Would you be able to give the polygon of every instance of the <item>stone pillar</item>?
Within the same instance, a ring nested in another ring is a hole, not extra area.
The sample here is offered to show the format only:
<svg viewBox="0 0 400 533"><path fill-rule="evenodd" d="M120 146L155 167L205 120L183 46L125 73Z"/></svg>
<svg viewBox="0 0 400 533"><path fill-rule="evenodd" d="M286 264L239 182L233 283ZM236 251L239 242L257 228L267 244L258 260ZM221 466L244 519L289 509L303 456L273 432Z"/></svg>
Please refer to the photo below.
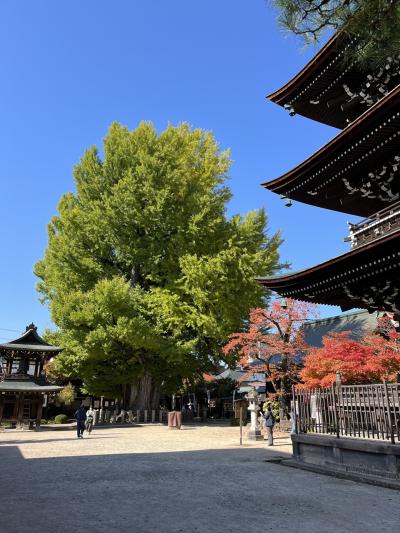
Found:
<svg viewBox="0 0 400 533"><path fill-rule="evenodd" d="M140 410L137 410L136 413L136 423L140 423Z"/></svg>
<svg viewBox="0 0 400 533"><path fill-rule="evenodd" d="M148 410L146 410L148 409L144 410L144 422L147 423L148 421Z"/></svg>
<svg viewBox="0 0 400 533"><path fill-rule="evenodd" d="M155 423L155 410L152 410L151 413L151 422L154 423Z"/></svg>
<svg viewBox="0 0 400 533"><path fill-rule="evenodd" d="M248 434L248 440L263 440L263 437L259 428L258 423L258 413L260 409L258 402L258 393L254 390L248 393L247 398L249 402L248 410L250 411L251 417L251 421L250 428Z"/></svg>

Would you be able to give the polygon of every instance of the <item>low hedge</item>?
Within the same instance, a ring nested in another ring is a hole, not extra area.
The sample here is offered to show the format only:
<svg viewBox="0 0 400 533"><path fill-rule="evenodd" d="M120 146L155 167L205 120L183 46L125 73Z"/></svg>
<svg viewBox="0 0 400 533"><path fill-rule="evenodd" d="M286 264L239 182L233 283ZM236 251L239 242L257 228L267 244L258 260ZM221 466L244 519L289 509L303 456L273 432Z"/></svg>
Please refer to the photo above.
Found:
<svg viewBox="0 0 400 533"><path fill-rule="evenodd" d="M60 414L56 416L54 420L55 424L64 424L68 423L68 419L67 415L63 414Z"/></svg>

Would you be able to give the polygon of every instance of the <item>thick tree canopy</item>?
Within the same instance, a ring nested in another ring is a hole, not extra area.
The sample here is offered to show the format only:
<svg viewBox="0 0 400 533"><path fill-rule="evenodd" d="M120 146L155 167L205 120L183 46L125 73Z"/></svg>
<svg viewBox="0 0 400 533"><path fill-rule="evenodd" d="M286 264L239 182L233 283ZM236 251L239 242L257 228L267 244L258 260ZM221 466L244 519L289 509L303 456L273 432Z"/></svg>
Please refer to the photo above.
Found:
<svg viewBox="0 0 400 533"><path fill-rule="evenodd" d="M173 387L188 378L207 370L220 356L220 346L231 332L238 328L250 309L262 302L263 290L253 279L257 275L274 273L278 268L279 234L269 238L266 233L266 213L262 210L228 219L225 212L231 194L225 183L230 164L228 153L221 152L212 134L184 125L168 128L159 135L151 124L143 123L132 132L118 124L112 125L104 141L103 155L95 148L88 150L74 170L76 193L64 194L59 204L59 213L49 224L49 241L44 258L35 265L35 273L40 279L38 289L50 307L53 320L60 330L57 341L67 348L58 358L57 369L68 377L82 376L88 392L119 397L125 388L144 379L149 383ZM135 403L135 392L130 389L128 403Z"/></svg>
<svg viewBox="0 0 400 533"><path fill-rule="evenodd" d="M400 0L272 0L280 12L280 22L283 27L303 37L307 43L317 41L324 35L327 30L335 31L342 30L350 37L356 37L356 42L350 49L347 59L357 61L362 66L370 68L384 65L389 57L398 57L400 49Z"/></svg>

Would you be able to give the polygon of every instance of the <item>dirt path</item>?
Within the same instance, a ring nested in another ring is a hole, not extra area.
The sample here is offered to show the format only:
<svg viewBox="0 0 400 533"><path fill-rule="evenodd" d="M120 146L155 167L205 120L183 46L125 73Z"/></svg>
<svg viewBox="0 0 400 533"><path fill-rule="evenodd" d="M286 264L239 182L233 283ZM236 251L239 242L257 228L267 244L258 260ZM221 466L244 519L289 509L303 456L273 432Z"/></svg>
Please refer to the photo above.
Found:
<svg viewBox="0 0 400 533"><path fill-rule="evenodd" d="M266 459L291 453L287 439L277 439L274 448L267 448L264 442L238 446L238 428L211 426L184 427L181 431L169 430L165 426L150 425L139 427L96 429L91 437L78 440L72 430L43 431L38 433L7 432L0 434L0 510L0 533L133 532L137 533L218 532L314 532L394 532L399 530L400 494L395 491L300 471L269 462Z"/></svg>

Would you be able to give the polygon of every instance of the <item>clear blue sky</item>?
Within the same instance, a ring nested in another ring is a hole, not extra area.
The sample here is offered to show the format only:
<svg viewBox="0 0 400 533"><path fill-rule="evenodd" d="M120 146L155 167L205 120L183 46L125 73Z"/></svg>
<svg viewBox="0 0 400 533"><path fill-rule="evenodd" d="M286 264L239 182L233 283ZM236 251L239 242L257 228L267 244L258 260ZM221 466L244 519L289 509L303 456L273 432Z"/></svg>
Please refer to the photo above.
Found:
<svg viewBox="0 0 400 533"><path fill-rule="evenodd" d="M293 269L304 268L343 252L348 248L343 242L348 216L299 204L286 209L277 196L262 189L259 183L278 176L300 162L335 135L337 130L299 117L290 118L283 109L265 100L265 95L279 87L297 72L314 53L316 49L304 50L294 38L285 36L276 23L276 15L264 0L83 0L14 0L0 3L1 81L0 85L1 187L0 340L14 337L4 329L21 330L33 320L41 329L51 324L48 312L38 301L32 269L35 261L42 257L47 242L46 227L62 194L73 189L72 169L87 146L100 143L112 121L119 121L133 129L143 119L152 121L160 131L170 122L188 121L194 126L212 130L223 148L230 147L233 160L230 185L235 195L228 209L231 214L264 206L269 214L271 231L282 228L285 242L281 250L283 260L291 261ZM329 308L329 314L337 313L339 308Z"/></svg>

